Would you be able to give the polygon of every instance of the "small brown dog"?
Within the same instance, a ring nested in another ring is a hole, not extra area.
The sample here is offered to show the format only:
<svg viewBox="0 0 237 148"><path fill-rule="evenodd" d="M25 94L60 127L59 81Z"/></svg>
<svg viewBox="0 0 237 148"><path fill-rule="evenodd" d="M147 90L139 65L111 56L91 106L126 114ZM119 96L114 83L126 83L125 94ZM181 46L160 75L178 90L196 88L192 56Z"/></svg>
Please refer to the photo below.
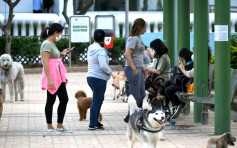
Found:
<svg viewBox="0 0 237 148"><path fill-rule="evenodd" d="M207 148L228 148L228 145L234 146L235 145L234 142L236 142L236 138L230 133L224 133L224 134L217 138L212 138L209 140L208 141Z"/></svg>
<svg viewBox="0 0 237 148"><path fill-rule="evenodd" d="M124 73L117 72L119 73L115 74L112 74L113 82L112 86L114 87L114 95L113 100L115 100L116 96L116 90L119 90L119 92L117 96L117 100L121 94L122 91L125 85L125 82L127 78L126 77Z"/></svg>
<svg viewBox="0 0 237 148"><path fill-rule="evenodd" d="M75 93L75 97L78 101L77 102L77 106L79 111L80 119L78 120L83 121L81 120L86 119L87 110L89 109L92 103L93 98L91 97L87 97L86 93L84 91L80 90ZM103 120L102 119L102 115L100 112L99 117L99 121Z"/></svg>
<svg viewBox="0 0 237 148"><path fill-rule="evenodd" d="M3 111L2 98L2 89L0 87L0 122L1 120L2 113Z"/></svg>

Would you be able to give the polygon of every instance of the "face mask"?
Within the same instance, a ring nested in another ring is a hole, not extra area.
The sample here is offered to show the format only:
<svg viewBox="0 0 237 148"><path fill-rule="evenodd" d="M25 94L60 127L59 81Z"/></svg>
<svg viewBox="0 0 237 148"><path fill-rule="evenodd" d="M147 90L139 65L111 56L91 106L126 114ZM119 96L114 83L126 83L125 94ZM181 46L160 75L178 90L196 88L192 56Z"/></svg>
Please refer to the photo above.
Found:
<svg viewBox="0 0 237 148"><path fill-rule="evenodd" d="M194 62L194 54L192 54L191 58Z"/></svg>
<svg viewBox="0 0 237 148"><path fill-rule="evenodd" d="M60 37L56 37L56 41L59 41L61 39L61 35L58 36Z"/></svg>

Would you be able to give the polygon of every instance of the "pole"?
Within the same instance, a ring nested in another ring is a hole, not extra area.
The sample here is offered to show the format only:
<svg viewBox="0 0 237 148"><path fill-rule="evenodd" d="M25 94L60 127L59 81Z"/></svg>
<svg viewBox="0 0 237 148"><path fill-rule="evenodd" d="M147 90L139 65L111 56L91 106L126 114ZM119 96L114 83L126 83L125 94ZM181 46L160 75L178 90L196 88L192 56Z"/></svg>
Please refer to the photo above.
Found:
<svg viewBox="0 0 237 148"><path fill-rule="evenodd" d="M69 49L71 49L71 16L69 19ZM69 67L71 67L71 52L69 55Z"/></svg>
<svg viewBox="0 0 237 148"><path fill-rule="evenodd" d="M230 39L230 0L215 0L215 134L222 134L226 132L230 132Z"/></svg>
<svg viewBox="0 0 237 148"><path fill-rule="evenodd" d="M196 87L199 82L208 82L208 16L209 18L208 9L208 1L206 0L194 0L194 61L194 91L194 96L196 97L202 95L201 97L208 97L208 88L206 84L204 88L203 89L203 94L201 94L200 86ZM208 122L208 111L206 107L202 109L202 105L198 103L194 103L194 122L198 123L202 122L202 124L207 124Z"/></svg>
<svg viewBox="0 0 237 148"><path fill-rule="evenodd" d="M175 9L174 4L175 6L175 1L173 0L166 0L164 1L163 2L163 24L164 28L163 35L163 40L169 51L170 60L171 66L172 68L175 64L175 21L175 12L174 14Z"/></svg>
<svg viewBox="0 0 237 148"><path fill-rule="evenodd" d="M177 36L178 34L177 39L177 54L179 54L179 52L182 48L186 48L189 49L190 47L190 0L178 0L177 9L178 17Z"/></svg>
<svg viewBox="0 0 237 148"><path fill-rule="evenodd" d="M129 0L126 0L125 3L125 49L126 47L126 43L128 39L129 35L129 24L128 19L129 5Z"/></svg>

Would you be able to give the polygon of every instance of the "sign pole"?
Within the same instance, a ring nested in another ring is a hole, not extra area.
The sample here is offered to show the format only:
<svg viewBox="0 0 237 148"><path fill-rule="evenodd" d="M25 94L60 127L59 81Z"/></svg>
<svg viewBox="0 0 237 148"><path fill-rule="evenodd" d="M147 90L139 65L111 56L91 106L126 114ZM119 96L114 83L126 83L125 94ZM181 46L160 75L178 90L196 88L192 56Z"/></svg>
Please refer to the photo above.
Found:
<svg viewBox="0 0 237 148"><path fill-rule="evenodd" d="M70 18L69 25L69 49L71 49L71 20ZM69 53L69 67L71 67L71 53Z"/></svg>

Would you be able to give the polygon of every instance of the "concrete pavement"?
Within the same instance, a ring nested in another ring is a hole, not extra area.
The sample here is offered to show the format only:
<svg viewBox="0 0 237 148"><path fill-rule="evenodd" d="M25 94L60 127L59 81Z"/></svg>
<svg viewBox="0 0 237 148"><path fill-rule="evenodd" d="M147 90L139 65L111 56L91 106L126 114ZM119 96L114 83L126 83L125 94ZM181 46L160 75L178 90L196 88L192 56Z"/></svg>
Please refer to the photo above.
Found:
<svg viewBox="0 0 237 148"><path fill-rule="evenodd" d="M89 131L87 130L89 122L88 120L89 116L89 111L87 114L87 121L79 121L79 116L76 103L77 101L74 97L75 92L78 90L84 90L88 96L92 96L92 93L86 81L86 72L77 72L73 73L68 73L67 76L69 81L67 85L69 100L64 121L64 126L74 132L70 133L57 135L46 135L44 138L43 135L47 127L44 113L44 109L46 100L46 91L41 90L40 79L41 81L41 74L25 74L25 81L26 85L25 90L25 101L21 102L9 103L9 94L7 94L6 102L4 104L3 116L0 125L0 148L81 148L124 148L128 147L128 144L126 136L126 124L122 121L127 112L127 103L123 103L120 99L112 100L113 96L112 78L108 82L105 97L101 112L103 116L102 124L103 122L105 129L104 131ZM176 121L176 126L165 126L165 141L159 141L158 146L160 148L204 148L208 140L212 137L217 137L214 133L214 113L209 110L209 124L204 126L193 122L193 108L191 105L191 114L188 116L181 115ZM231 121L231 132L237 137L237 122ZM54 106L53 123L56 127L58 98ZM136 142L135 148L141 148L142 146L140 142ZM144 108L149 108L149 106L144 100Z"/></svg>

